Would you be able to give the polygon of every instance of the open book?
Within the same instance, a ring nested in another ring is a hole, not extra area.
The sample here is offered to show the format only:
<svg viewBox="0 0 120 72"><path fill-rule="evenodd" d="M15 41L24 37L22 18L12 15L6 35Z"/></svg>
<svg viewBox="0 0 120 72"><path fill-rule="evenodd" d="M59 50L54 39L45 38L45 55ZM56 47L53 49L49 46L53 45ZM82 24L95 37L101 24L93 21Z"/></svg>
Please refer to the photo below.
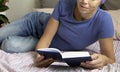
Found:
<svg viewBox="0 0 120 72"><path fill-rule="evenodd" d="M89 52L85 51L65 51L63 52L56 48L43 48L41 49L37 49L37 52L42 55L46 57L44 58L52 58L58 61L62 61L65 62L70 66L79 66L81 62L90 61L92 60L90 55Z"/></svg>

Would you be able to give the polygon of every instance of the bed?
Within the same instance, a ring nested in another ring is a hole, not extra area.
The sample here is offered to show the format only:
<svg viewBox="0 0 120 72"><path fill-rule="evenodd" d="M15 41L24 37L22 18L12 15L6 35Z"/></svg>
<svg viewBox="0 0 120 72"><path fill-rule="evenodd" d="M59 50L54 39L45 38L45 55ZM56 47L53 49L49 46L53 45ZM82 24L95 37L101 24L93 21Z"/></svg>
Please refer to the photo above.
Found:
<svg viewBox="0 0 120 72"><path fill-rule="evenodd" d="M0 51L0 72L119 72L120 70L120 29L119 31L120 25L120 20L119 22L120 16L119 18L120 14L120 10L114 10L116 11L111 10L113 11L109 10L111 11L106 11L110 14L111 14L114 24L115 29L114 40L114 50L116 61L116 63L107 65L108 66L104 66L102 69L87 69L80 67L75 67L73 68L68 66L67 64L59 62L55 62L51 65L49 67L43 68L36 67L34 66L34 62L35 54L37 53L30 51L32 52L22 53L6 53L5 51L1 50ZM91 52L95 52L99 53L100 51L99 44L100 43L96 42L95 43L87 47L86 50L90 51ZM45 8L41 9L34 9L34 11L40 11L45 12L52 13L53 9L49 8Z"/></svg>
<svg viewBox="0 0 120 72"><path fill-rule="evenodd" d="M46 68L39 68L34 66L34 58L36 53L35 52L19 53L12 53L14 54L7 53L2 50L0 50L0 72L119 72L120 70L120 41L115 40L114 43L114 50L116 59L116 63L107 65L108 66L104 66L101 70L97 69L91 69L93 70L83 68L81 67L75 67L73 68L68 66L64 63L58 62L53 63L53 64ZM99 52L99 45L97 41L96 43L93 44L88 47L87 48L87 49L92 50L96 52ZM98 50L96 50L97 48Z"/></svg>

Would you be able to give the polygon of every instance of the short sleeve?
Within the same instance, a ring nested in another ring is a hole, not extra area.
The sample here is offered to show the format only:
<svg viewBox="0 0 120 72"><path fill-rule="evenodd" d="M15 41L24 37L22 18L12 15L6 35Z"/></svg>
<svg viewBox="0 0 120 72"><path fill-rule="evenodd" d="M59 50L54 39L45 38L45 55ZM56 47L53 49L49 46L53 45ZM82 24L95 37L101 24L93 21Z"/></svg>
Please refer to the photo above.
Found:
<svg viewBox="0 0 120 72"><path fill-rule="evenodd" d="M59 20L61 9L61 1L59 0L57 4L54 9L53 14L52 12L52 17L57 20Z"/></svg>
<svg viewBox="0 0 120 72"><path fill-rule="evenodd" d="M114 33L114 29L112 19L110 15L106 13L102 16L99 28L99 32L98 37L99 39L103 38L106 38L113 37Z"/></svg>

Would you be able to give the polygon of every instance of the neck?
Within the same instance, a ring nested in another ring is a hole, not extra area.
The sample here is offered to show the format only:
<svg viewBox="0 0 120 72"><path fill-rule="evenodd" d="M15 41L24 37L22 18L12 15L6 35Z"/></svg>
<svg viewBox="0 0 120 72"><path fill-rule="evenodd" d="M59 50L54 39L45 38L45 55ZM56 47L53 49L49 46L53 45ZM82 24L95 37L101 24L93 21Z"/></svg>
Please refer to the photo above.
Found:
<svg viewBox="0 0 120 72"><path fill-rule="evenodd" d="M91 18L96 12L96 10L92 12L88 13L80 13L77 6L76 6L74 10L74 18L78 21L83 21Z"/></svg>

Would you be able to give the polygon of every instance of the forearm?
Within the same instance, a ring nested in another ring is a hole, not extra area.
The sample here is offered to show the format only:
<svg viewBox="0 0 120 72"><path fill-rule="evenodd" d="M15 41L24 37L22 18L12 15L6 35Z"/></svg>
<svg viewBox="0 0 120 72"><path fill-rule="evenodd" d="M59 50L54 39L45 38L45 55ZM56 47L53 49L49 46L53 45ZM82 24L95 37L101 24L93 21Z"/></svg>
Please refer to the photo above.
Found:
<svg viewBox="0 0 120 72"><path fill-rule="evenodd" d="M102 50L101 53L103 55L106 57L106 62L107 64L111 64L115 62L115 60L114 51L112 47L110 50Z"/></svg>
<svg viewBox="0 0 120 72"><path fill-rule="evenodd" d="M113 38L111 37L112 38L107 38L101 39L99 40L100 46L100 50L101 54L105 56L105 60L107 64L111 63L110 64L115 62L114 49L113 42Z"/></svg>
<svg viewBox="0 0 120 72"><path fill-rule="evenodd" d="M42 38L42 36L38 43L36 47L36 49L44 48L48 48L50 44L50 40L49 42L46 38Z"/></svg>
<svg viewBox="0 0 120 72"><path fill-rule="evenodd" d="M110 50L112 51L102 50L101 53L105 58L105 64L111 64L115 62L115 58L113 49Z"/></svg>
<svg viewBox="0 0 120 72"><path fill-rule="evenodd" d="M41 38L36 47L36 49L41 48L48 48L51 43L52 40L57 31L59 24L59 22L53 18L51 17L49 20L45 30Z"/></svg>
<svg viewBox="0 0 120 72"><path fill-rule="evenodd" d="M115 58L114 57L110 58L112 57L106 57L108 56L104 55L105 57L105 61L106 63L104 64L111 64L115 62Z"/></svg>

